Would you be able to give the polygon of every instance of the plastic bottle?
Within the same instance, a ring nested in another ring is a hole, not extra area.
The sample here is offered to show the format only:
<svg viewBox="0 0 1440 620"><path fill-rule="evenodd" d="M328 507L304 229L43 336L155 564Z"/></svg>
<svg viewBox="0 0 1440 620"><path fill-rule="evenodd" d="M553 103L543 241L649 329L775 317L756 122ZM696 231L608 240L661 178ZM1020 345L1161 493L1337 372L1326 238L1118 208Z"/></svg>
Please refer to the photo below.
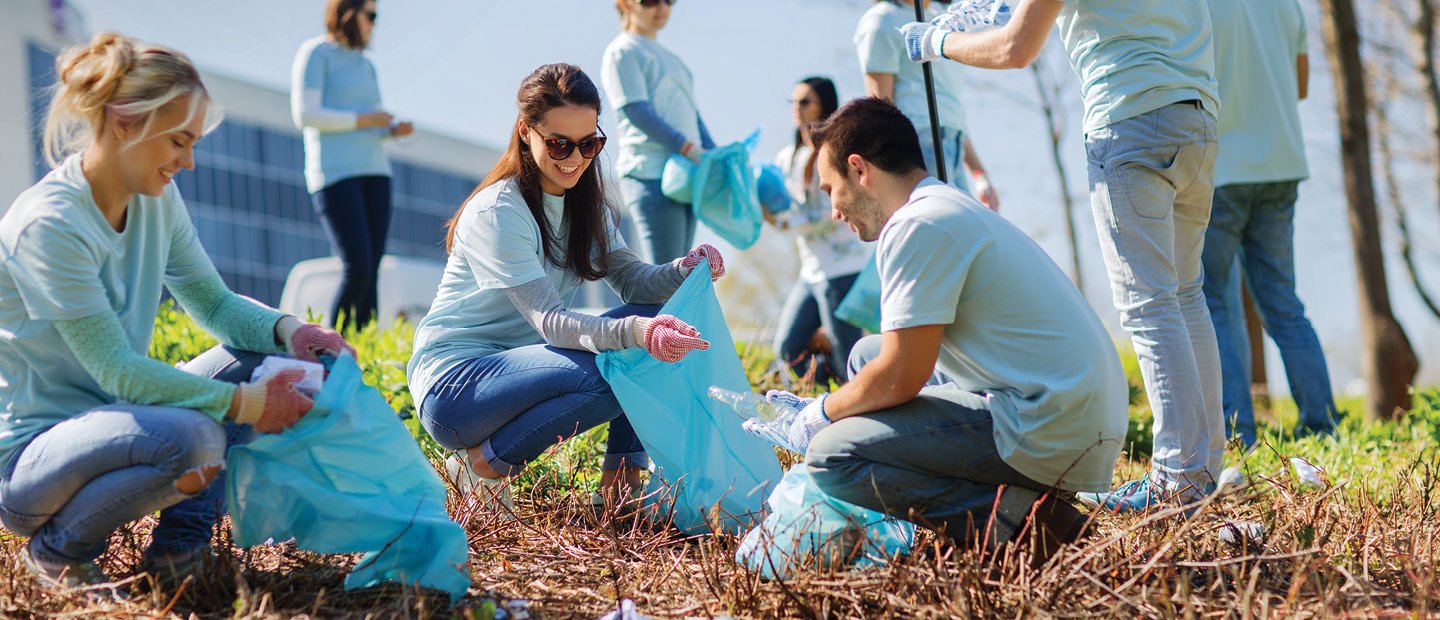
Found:
<svg viewBox="0 0 1440 620"><path fill-rule="evenodd" d="M709 397L733 408L742 418L759 422L773 428L788 428L799 411L790 407L773 403L767 400L763 396L750 392L737 392L714 386L708 389Z"/></svg>

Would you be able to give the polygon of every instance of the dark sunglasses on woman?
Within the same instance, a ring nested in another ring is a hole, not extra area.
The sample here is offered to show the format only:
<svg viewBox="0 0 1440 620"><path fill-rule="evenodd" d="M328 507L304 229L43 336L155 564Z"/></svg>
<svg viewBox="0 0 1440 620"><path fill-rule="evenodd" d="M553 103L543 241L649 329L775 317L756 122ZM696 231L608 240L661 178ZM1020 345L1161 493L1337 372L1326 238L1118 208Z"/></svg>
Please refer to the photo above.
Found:
<svg viewBox="0 0 1440 620"><path fill-rule="evenodd" d="M654 7L659 5L662 3L669 6L673 6L677 0L632 0L632 3L643 7Z"/></svg>
<svg viewBox="0 0 1440 620"><path fill-rule="evenodd" d="M601 129L597 127L598 135L583 139L577 142L565 137L542 137L548 156L557 161L567 160L573 152L578 148L582 157L587 160L595 158L601 151L606 144L607 138Z"/></svg>

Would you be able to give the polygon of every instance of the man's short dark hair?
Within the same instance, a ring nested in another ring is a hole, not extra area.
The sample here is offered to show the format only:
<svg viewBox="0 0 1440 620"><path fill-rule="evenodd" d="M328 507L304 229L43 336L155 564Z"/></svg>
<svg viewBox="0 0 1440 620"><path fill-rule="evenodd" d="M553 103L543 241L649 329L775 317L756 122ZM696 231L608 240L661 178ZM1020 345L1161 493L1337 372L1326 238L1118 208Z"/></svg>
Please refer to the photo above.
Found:
<svg viewBox="0 0 1440 620"><path fill-rule="evenodd" d="M810 125L811 139L817 152L825 145L830 146L830 159L833 166L842 172L847 169L847 160L850 155L857 154L883 171L895 174L902 174L925 168L924 157L914 125L900 110L886 100L873 97L854 99L842 106L826 120Z"/></svg>

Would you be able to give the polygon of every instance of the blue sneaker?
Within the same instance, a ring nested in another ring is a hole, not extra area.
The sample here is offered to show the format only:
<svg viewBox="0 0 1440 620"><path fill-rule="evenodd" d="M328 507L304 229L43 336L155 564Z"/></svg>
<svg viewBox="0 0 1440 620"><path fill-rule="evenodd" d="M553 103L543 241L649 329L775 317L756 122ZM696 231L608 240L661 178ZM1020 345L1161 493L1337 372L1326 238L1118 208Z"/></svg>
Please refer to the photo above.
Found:
<svg viewBox="0 0 1440 620"><path fill-rule="evenodd" d="M1149 477L1126 482L1112 492L1076 492L1076 499L1089 508L1102 508L1113 513L1143 513L1163 507L1184 507L1184 516L1188 518L1196 515L1200 508L1199 503L1204 497L1214 492L1215 484L1206 485L1198 496L1184 496L1167 492L1150 482Z"/></svg>
<svg viewBox="0 0 1440 620"><path fill-rule="evenodd" d="M1089 508L1103 508L1115 513L1134 512L1146 512L1162 503L1158 490L1152 487L1147 476L1124 483L1112 492L1076 492L1076 499Z"/></svg>

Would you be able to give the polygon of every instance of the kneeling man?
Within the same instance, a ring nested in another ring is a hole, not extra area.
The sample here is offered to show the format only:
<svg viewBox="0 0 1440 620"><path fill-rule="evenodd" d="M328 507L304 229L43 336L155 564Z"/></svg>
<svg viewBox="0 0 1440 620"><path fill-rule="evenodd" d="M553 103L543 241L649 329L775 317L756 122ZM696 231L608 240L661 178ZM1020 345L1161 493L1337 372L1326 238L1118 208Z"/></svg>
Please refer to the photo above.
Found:
<svg viewBox="0 0 1440 620"><path fill-rule="evenodd" d="M1034 559L1041 562L1080 534L1085 519L1060 497L1068 492L1108 490L1127 427L1128 388L1113 341L1085 299L1047 254L1021 230L965 193L927 176L915 129L898 109L877 98L855 100L812 129L821 188L831 196L834 218L847 222L864 241L879 241L876 254L882 289L882 334L863 339L849 356L852 381L833 393L798 403L804 410L790 428L780 430L801 451L816 483L833 497L921 523L965 544L982 543L987 549L1034 532L1042 543Z"/></svg>

